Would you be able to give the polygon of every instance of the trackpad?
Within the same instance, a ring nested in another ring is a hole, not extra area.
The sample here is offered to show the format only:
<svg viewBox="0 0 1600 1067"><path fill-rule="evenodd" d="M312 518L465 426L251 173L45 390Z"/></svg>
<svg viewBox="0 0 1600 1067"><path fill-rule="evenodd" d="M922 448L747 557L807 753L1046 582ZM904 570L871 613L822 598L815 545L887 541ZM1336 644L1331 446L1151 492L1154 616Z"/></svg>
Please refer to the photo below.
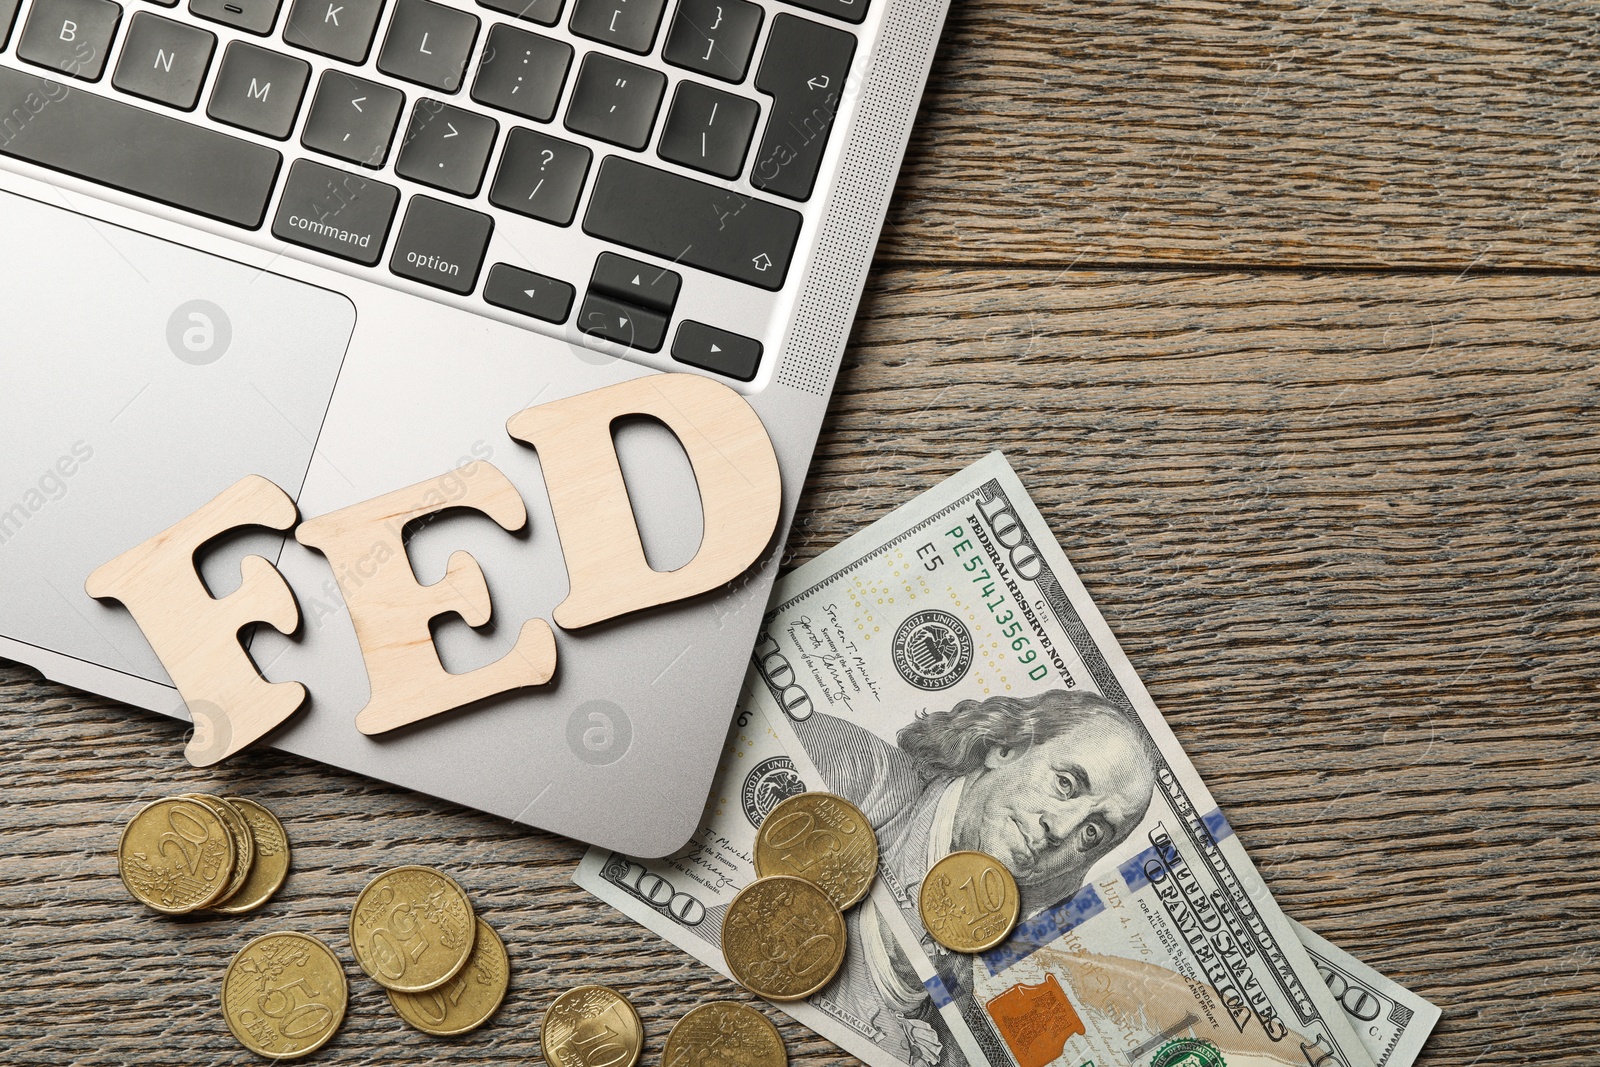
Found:
<svg viewBox="0 0 1600 1067"><path fill-rule="evenodd" d="M83 581L94 568L180 520L247 473L260 474L298 497L355 321L355 308L345 296L10 194L0 192L0 224L7 252L0 263L0 635L160 682L168 679L128 614L86 596ZM253 538L249 548L276 561L279 538ZM221 570L206 575L219 595L229 591ZM230 584L239 583L235 552Z"/></svg>

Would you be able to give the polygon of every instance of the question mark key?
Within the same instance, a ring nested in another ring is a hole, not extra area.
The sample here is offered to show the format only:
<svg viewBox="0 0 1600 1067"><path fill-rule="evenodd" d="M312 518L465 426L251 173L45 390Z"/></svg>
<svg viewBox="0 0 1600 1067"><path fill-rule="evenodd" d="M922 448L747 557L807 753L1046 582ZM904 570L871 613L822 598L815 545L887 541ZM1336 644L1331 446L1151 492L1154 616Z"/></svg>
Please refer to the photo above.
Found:
<svg viewBox="0 0 1600 1067"><path fill-rule="evenodd" d="M583 186L592 162L592 153L586 147L526 128L516 126L508 135L503 159L490 192L490 201L498 207L560 226L572 224Z"/></svg>

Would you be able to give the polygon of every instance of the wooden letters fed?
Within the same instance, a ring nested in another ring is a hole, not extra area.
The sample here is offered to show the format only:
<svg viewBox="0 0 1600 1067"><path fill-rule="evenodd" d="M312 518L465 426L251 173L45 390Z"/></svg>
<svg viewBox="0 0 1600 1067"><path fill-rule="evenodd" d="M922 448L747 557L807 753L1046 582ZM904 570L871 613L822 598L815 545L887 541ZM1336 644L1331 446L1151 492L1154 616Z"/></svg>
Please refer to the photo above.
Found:
<svg viewBox="0 0 1600 1067"><path fill-rule="evenodd" d="M757 415L738 393L705 377L669 373L644 377L528 409L509 419L508 432L537 450L569 576L569 594L554 611L556 624L569 631L707 592L735 578L755 561L772 537L781 507L780 475L772 444ZM527 620L512 651L496 663L458 675L444 670L432 639L430 621L453 612L474 627L488 623L492 604L483 572L470 553L456 552L442 581L426 587L417 582L402 539L407 522L457 506L482 511L508 532L526 525L526 507L509 479L491 463L481 462L299 524L297 541L322 553L340 577L358 569L363 581L340 583L369 676L370 698L355 721L364 734L387 732L495 694L550 681L558 656L551 627L541 619ZM300 615L289 585L269 561L253 555L244 559L242 588L224 598L212 598L195 569L195 554L205 543L242 526L294 530L298 515L292 499L265 478L247 476L183 521L98 568L84 585L90 596L120 600L134 617L198 723L206 720L225 744L191 742L185 754L197 765L213 763L240 750L286 720L306 699L299 682L270 683L260 676L238 638L241 628L263 621L287 635L297 630ZM656 572L647 564L613 443L613 423L634 414L657 418L675 434L689 458L700 492L705 527L701 547L691 562L672 572Z"/></svg>

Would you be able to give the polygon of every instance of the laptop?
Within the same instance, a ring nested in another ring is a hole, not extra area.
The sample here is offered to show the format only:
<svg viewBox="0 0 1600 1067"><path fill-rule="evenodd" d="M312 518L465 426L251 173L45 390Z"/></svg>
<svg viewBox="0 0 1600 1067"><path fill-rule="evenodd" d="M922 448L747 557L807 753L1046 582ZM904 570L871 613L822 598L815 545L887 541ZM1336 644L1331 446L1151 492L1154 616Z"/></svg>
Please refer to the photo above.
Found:
<svg viewBox="0 0 1600 1067"><path fill-rule="evenodd" d="M486 627L436 619L433 637L448 671L470 671L506 655L526 619L549 619L569 586L537 455L505 434L507 417L529 407L652 374L703 374L743 394L770 434L783 476L783 512L772 548L742 578L708 595L556 637L560 663L552 684L487 700L390 734L366 737L353 724L369 690L340 583L324 557L270 531L241 532L206 548L198 564L213 596L237 589L244 554L272 560L293 588L302 616L297 633L255 632L249 652L266 679L304 682L309 701L267 744L547 830L643 857L677 851L697 828L944 20L944 0L0 0L0 654L60 682L180 719L186 707L127 611L83 592L90 571L178 521L248 474L276 482L309 519L478 461L504 471L528 505L529 528L509 535L483 514L449 512L410 531L408 554L420 583L439 581L453 552L469 551L485 573L494 609ZM619 422L613 436L650 566L671 571L694 557L703 529L696 479L680 444L661 423Z"/></svg>

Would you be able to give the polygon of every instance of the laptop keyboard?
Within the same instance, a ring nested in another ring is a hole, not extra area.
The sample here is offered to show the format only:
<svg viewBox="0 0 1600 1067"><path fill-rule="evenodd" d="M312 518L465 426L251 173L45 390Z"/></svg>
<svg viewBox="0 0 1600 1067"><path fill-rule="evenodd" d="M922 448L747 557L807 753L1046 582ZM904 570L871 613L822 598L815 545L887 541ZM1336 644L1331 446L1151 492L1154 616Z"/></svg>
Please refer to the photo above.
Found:
<svg viewBox="0 0 1600 1067"><path fill-rule="evenodd" d="M286 242L348 270L379 272L544 324L574 324L581 332L744 381L757 374L763 345L721 323L673 319L683 293L708 286L696 271L735 282L754 298L784 290L830 136L868 0L479 0L475 8L422 0L282 0L149 0L130 12L111 0L0 0L0 153ZM590 255L588 277L573 277L570 254L558 264L494 262L492 235L508 225L572 228L619 250ZM109 90L73 91L81 83L109 83Z"/></svg>

